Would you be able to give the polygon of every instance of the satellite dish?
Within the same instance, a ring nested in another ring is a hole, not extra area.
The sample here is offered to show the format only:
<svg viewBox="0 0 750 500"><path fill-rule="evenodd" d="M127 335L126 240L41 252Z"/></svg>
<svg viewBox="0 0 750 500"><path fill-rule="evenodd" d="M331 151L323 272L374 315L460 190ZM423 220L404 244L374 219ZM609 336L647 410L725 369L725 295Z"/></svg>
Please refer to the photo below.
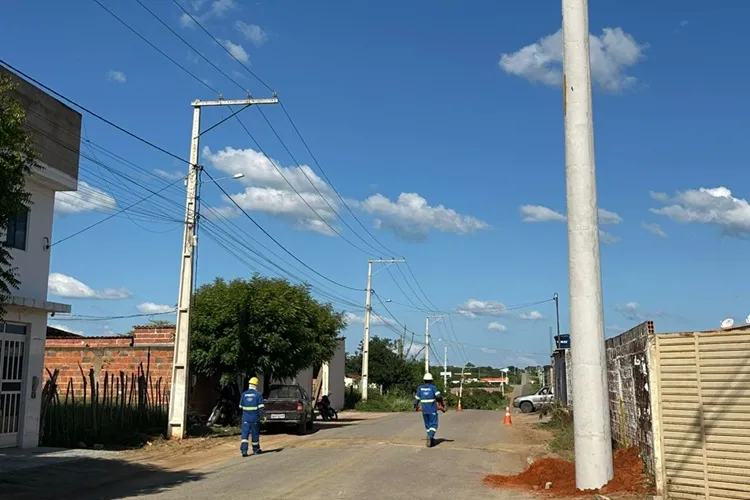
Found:
<svg viewBox="0 0 750 500"><path fill-rule="evenodd" d="M745 323L748 324L750 324L750 315L748 315L745 319Z"/></svg>
<svg viewBox="0 0 750 500"><path fill-rule="evenodd" d="M721 323L721 328L725 329L727 328L731 328L734 324L734 320L731 318L725 318Z"/></svg>

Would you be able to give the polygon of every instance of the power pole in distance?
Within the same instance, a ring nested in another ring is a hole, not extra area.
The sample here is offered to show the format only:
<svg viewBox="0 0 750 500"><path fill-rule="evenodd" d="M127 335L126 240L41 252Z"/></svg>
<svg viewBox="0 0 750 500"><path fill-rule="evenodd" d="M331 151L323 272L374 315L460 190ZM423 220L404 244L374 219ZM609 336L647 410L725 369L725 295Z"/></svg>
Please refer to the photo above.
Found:
<svg viewBox="0 0 750 500"><path fill-rule="evenodd" d="M434 317L433 323L437 321L442 320L444 316L440 315L426 315L425 332L425 373L429 373L429 348L430 340L429 331L429 327L431 323L430 319Z"/></svg>
<svg viewBox="0 0 750 500"><path fill-rule="evenodd" d="M613 469L604 332L597 194L596 189L588 11L588 0L562 0L563 36L563 80L566 169L567 219L569 258L570 322L573 387L586 387L586 397L575 398L576 412L574 420L576 485L579 490L598 489L613 478Z"/></svg>
<svg viewBox="0 0 750 500"><path fill-rule="evenodd" d="M200 130L200 117L202 107L222 106L240 106L247 107L253 105L279 103L278 98L274 98L201 101L197 100L191 103L193 107L193 118L189 165L186 189L186 210L184 234L181 252L180 274L175 335L167 434L169 439L183 439L186 435L186 413L189 390L189 353L190 315L194 278L194 257L197 244L197 216L196 209L200 166L198 166Z"/></svg>
<svg viewBox="0 0 750 500"><path fill-rule="evenodd" d="M372 265L378 263L393 264L406 262L406 259L370 259L368 262L368 272L366 290L365 317L364 322L364 332L362 352L362 367L361 390L362 400L366 401L368 397L369 376L369 345L370 331L371 313L372 275Z"/></svg>
<svg viewBox="0 0 750 500"><path fill-rule="evenodd" d="M553 299L555 303L556 326L557 342L557 348L559 348L560 336L560 330L559 307L559 297L557 293L553 293Z"/></svg>

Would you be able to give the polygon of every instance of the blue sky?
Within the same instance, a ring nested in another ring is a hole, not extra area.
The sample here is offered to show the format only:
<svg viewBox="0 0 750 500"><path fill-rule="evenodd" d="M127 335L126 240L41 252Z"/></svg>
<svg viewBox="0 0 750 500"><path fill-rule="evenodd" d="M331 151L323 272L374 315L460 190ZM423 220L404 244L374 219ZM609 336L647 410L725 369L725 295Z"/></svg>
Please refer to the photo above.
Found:
<svg viewBox="0 0 750 500"><path fill-rule="evenodd" d="M406 258L428 297L440 310L456 312L452 330L438 323L431 328L436 338L449 337L465 345L450 350L450 361L502 365L545 361L554 310L551 302L508 311L513 306L547 300L559 292L562 329L567 330L568 302L562 102L560 85L560 2L429 2L251 2L239 0L183 0L187 10L277 92L334 186L377 240ZM658 331L710 330L728 315L741 322L750 311L743 284L750 214L741 178L749 154L743 138L750 105L743 87L748 73L731 48L748 42L741 25L750 8L739 2L718 7L695 1L604 2L590 4L597 172L602 238L602 265L607 335L615 334L645 319L654 319ZM188 157L192 100L215 98L211 91L168 61L93 2L40 1L18 2L4 13L0 35L2 58L62 93L184 158ZM367 258L387 255L361 252L330 231L328 223L355 245L365 246L312 188L311 183L361 237L377 246L343 206L277 105L263 110L297 161L292 159L255 108L240 114L249 131L320 217L313 215L233 119L203 137L201 162L215 179L242 172L244 179L218 181L274 237L308 265L331 279L355 288L365 287ZM175 306L181 229L182 183L178 183L134 210L53 247L50 299L72 304L75 315L123 316ZM81 191L58 200L53 241L59 240L183 176L187 167L84 114L86 139L82 152L107 167L82 158ZM227 98L242 97L242 90L191 51L135 1L100 1L154 44ZM231 78L260 98L271 94L169 1L143 1L148 7ZM395 284L389 270L414 303L422 307L396 267L379 268L372 286L398 320L421 336L425 318ZM198 282L249 275L254 270L218 246L216 230L200 237ZM288 257L229 203L214 184L206 183L201 198L222 215L213 222L247 243L245 231L289 261ZM336 293L338 307L353 315L346 333L349 350L362 338L361 310L341 301L363 304L364 294L327 283L321 290ZM93 336L123 331L146 318L101 321L50 321ZM226 110L205 111L204 128L228 115ZM389 328L377 325L372 334L395 336ZM420 291L405 266L401 269L418 295ZM106 150L127 159L132 165L114 161ZM288 270L290 265L258 248ZM376 299L375 312L389 317Z"/></svg>

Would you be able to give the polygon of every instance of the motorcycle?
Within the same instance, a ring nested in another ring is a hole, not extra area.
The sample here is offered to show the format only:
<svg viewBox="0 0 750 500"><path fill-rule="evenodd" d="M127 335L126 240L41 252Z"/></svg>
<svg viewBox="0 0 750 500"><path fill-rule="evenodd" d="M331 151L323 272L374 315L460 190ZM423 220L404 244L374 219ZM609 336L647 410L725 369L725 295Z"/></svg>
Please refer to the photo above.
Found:
<svg viewBox="0 0 750 500"><path fill-rule="evenodd" d="M323 395L320 401L316 405L319 414L324 421L334 420L338 420L338 414L336 410L331 407L330 399L328 395Z"/></svg>
<svg viewBox="0 0 750 500"><path fill-rule="evenodd" d="M208 419L207 424L210 427L217 425L231 426L236 423L238 416L237 408L239 404L240 394L235 384L229 384L222 387L219 391L220 393L216 404Z"/></svg>

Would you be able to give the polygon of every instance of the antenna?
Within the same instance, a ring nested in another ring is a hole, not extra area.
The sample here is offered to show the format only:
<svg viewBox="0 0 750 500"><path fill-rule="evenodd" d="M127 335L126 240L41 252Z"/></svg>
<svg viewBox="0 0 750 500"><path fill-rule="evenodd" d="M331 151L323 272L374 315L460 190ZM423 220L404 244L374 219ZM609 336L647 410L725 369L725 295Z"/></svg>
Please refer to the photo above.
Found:
<svg viewBox="0 0 750 500"><path fill-rule="evenodd" d="M724 329L731 328L734 324L734 320L731 318L725 318L721 323L721 328Z"/></svg>

